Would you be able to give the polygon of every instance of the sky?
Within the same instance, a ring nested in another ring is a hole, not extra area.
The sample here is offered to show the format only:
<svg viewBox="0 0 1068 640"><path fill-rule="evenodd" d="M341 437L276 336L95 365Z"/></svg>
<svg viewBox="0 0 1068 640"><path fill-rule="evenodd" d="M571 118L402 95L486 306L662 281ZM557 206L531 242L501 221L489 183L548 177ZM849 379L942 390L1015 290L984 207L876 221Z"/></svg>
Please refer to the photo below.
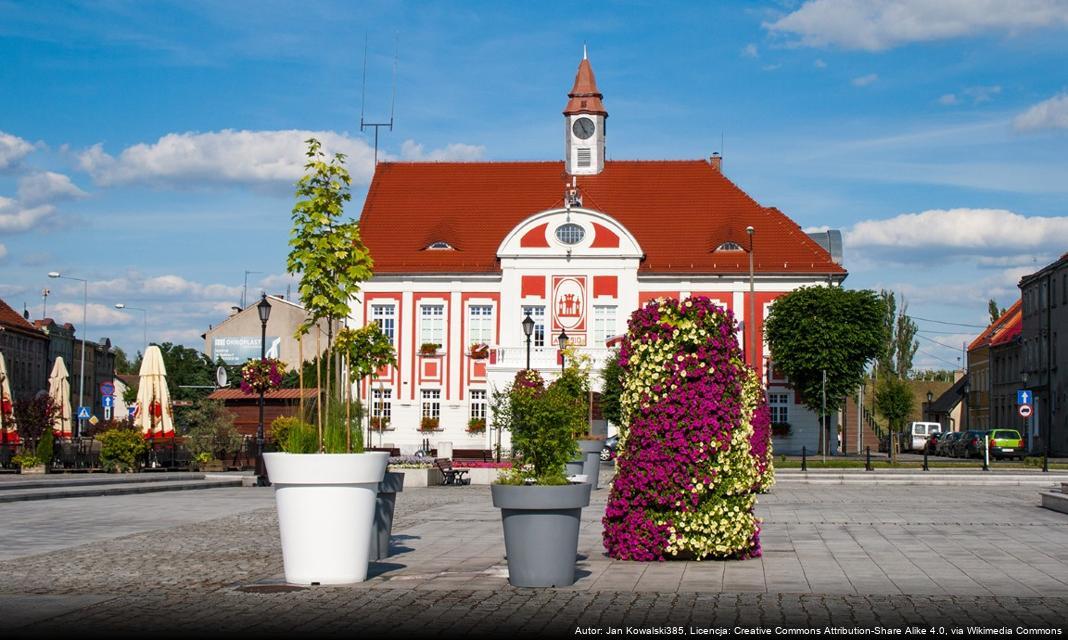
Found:
<svg viewBox="0 0 1068 640"><path fill-rule="evenodd" d="M302 174L303 140L315 134L329 151L346 152L355 187L347 215L358 218L373 168L373 132L360 133L361 113L371 122L388 121L396 62L394 130L381 130L379 158L413 160L559 160L563 154L561 112L585 44L610 116L609 159L695 159L722 151L725 174L765 206L777 206L805 229L842 229L849 287L894 290L921 328L916 368L956 368L963 343L985 327L990 297L1006 308L1019 297L1018 280L1068 250L1068 0L851 0L587 3L230 1L42 3L0 0L0 298L37 319L44 312L42 290L48 288L47 315L82 329L82 282L47 278L52 270L88 281L88 339L107 337L131 354L142 348L145 319L149 342L169 341L203 349L200 335L240 303L247 270L249 301L262 290L281 294L296 281L284 272L295 180Z"/></svg>

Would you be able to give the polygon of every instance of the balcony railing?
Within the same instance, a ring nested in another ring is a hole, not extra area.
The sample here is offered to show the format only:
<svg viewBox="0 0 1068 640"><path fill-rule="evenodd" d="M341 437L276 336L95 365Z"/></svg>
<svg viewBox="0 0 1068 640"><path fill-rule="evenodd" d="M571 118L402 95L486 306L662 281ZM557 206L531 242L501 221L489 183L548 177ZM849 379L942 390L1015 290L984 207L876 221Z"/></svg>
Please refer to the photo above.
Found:
<svg viewBox="0 0 1068 640"><path fill-rule="evenodd" d="M526 367L527 359L527 351L525 345L518 347L494 347L489 363L489 370L518 370ZM536 369L559 369L560 363L558 356L559 352L557 348L532 347L530 351L530 367ZM590 356L592 360L592 365L595 370L603 369L605 363L610 354L615 351L604 348L588 348L582 347L577 351L581 354Z"/></svg>

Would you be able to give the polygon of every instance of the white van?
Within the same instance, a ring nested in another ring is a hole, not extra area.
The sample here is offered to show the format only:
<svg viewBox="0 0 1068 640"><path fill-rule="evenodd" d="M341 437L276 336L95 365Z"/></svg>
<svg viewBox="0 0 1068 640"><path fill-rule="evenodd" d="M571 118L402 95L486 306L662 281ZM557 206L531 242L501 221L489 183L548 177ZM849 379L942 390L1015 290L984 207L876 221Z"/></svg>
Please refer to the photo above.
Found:
<svg viewBox="0 0 1068 640"><path fill-rule="evenodd" d="M942 424L935 422L911 422L910 427L911 437L909 441L911 445L911 449L915 451L922 452L931 434L942 432Z"/></svg>

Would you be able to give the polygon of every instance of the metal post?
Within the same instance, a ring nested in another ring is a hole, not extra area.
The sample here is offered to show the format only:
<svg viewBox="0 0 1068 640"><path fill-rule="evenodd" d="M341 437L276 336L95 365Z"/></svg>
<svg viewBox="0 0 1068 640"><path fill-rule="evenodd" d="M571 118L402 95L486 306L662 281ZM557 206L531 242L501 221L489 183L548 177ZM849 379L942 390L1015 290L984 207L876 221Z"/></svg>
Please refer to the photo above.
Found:
<svg viewBox="0 0 1068 640"><path fill-rule="evenodd" d="M761 374L761 380L763 377L760 365L758 361L758 352L755 337L756 322L755 305L754 251L754 239L755 229L751 226L747 226L746 231L749 237L749 249L748 253L749 263L749 283L750 287L749 322L750 328L749 335L752 352L751 366Z"/></svg>
<svg viewBox="0 0 1068 640"><path fill-rule="evenodd" d="M866 449L866 456L865 471L873 471L871 462L871 458L870 445Z"/></svg>
<svg viewBox="0 0 1068 640"><path fill-rule="evenodd" d="M84 406L84 379L87 325L87 280L83 280L83 300L82 343L79 382L79 407ZM77 432L73 435L77 437L81 435L83 427L83 420L79 416Z"/></svg>
<svg viewBox="0 0 1068 640"><path fill-rule="evenodd" d="M801 471L807 471L807 447L803 446L802 451L802 460Z"/></svg>
<svg viewBox="0 0 1068 640"><path fill-rule="evenodd" d="M989 434L984 434L984 443L983 466L983 471L989 471Z"/></svg>
<svg viewBox="0 0 1068 640"><path fill-rule="evenodd" d="M829 438L829 431L826 419L827 415L826 410L826 370L822 369L822 385L821 430L823 445L822 455L823 457L823 461L826 462L826 457L829 446L828 442Z"/></svg>
<svg viewBox="0 0 1068 640"><path fill-rule="evenodd" d="M530 370L531 364L531 338L528 334L526 337L526 370Z"/></svg>
<svg viewBox="0 0 1068 640"><path fill-rule="evenodd" d="M259 392L258 409L259 412L256 438L257 452L257 456L255 466L255 471L257 478L257 486L268 486L265 465L263 459L264 431L264 415L265 391L261 388ZM266 322L261 322L261 363L266 359Z"/></svg>
<svg viewBox="0 0 1068 640"><path fill-rule="evenodd" d="M923 460L923 464L922 471L929 471L928 460L929 449L930 445L929 439L924 445Z"/></svg>

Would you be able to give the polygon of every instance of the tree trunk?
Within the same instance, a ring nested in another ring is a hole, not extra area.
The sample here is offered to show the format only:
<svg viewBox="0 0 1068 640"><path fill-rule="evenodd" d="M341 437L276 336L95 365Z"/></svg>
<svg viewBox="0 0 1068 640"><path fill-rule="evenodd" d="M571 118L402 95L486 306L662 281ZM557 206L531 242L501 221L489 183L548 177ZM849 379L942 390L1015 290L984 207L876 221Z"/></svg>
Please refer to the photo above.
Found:
<svg viewBox="0 0 1068 640"><path fill-rule="evenodd" d="M323 401L321 374L321 359L320 328L317 323L315 326L316 334L316 370L317 394L316 398L318 442L320 454L323 451L323 412L322 399Z"/></svg>

